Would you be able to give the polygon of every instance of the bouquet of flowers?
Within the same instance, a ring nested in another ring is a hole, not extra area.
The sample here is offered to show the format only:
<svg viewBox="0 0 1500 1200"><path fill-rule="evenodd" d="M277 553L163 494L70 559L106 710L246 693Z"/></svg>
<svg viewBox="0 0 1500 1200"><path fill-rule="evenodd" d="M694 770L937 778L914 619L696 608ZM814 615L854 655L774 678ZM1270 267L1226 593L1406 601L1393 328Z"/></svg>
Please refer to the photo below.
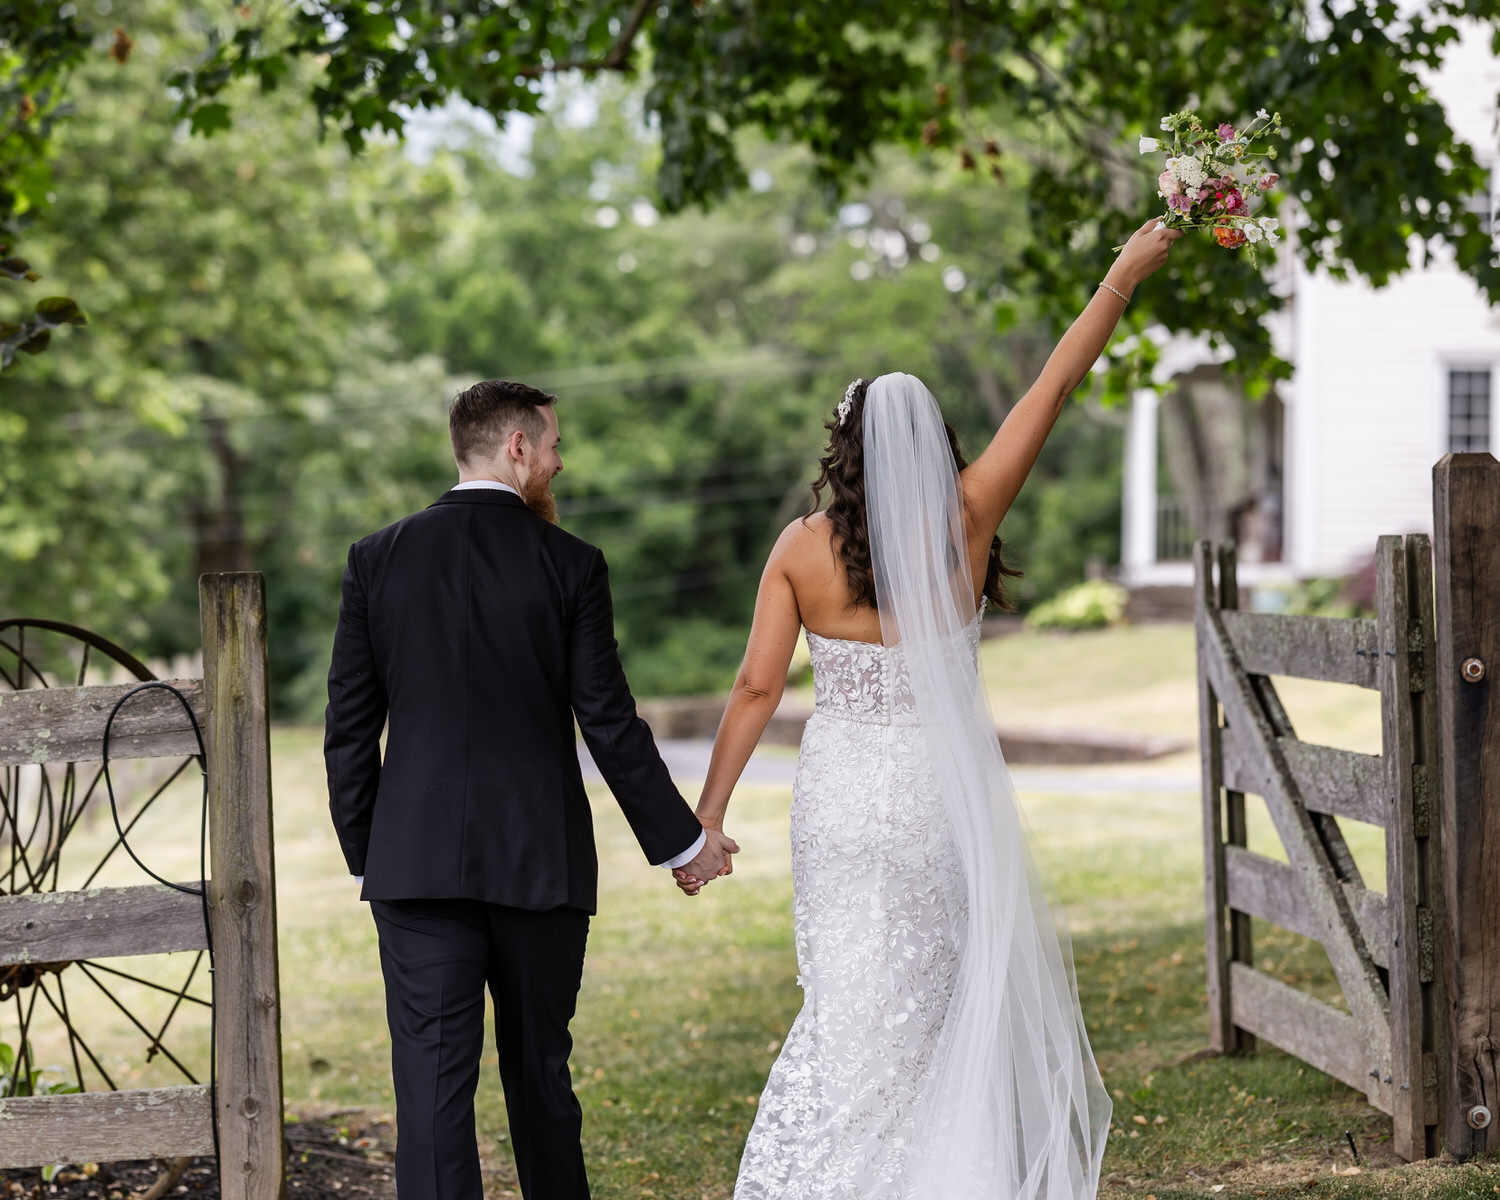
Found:
<svg viewBox="0 0 1500 1200"><path fill-rule="evenodd" d="M1224 123L1210 131L1193 111L1176 112L1162 119L1160 128L1170 139L1142 136L1139 145L1140 154L1165 153L1165 164L1157 182L1168 209L1161 222L1173 229L1209 228L1220 246L1234 250L1248 245L1252 256L1257 243L1277 244L1279 222L1275 218L1254 216L1254 200L1277 185L1280 177L1269 167L1277 152L1274 145L1261 145L1281 129L1281 116L1262 109L1242 131Z"/></svg>

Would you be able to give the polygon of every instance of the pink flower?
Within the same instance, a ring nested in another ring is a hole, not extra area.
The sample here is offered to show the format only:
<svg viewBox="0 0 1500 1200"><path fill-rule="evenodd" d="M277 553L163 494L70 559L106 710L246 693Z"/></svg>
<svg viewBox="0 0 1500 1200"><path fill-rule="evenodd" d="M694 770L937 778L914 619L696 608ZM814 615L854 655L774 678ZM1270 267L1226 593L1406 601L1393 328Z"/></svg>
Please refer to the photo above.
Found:
<svg viewBox="0 0 1500 1200"><path fill-rule="evenodd" d="M1242 193L1236 188L1231 187L1227 190L1216 194L1218 210L1227 213L1242 213L1246 206Z"/></svg>
<svg viewBox="0 0 1500 1200"><path fill-rule="evenodd" d="M1236 136L1235 131L1232 126L1226 123L1219 126L1217 132L1220 142L1228 142L1234 140Z"/></svg>
<svg viewBox="0 0 1500 1200"><path fill-rule="evenodd" d="M1193 198L1183 194L1176 194L1167 197L1167 205L1169 209L1187 215L1191 210L1195 202Z"/></svg>
<svg viewBox="0 0 1500 1200"><path fill-rule="evenodd" d="M1169 197L1179 195L1183 192L1183 184L1169 171L1164 170L1159 177L1158 181L1159 189L1163 195Z"/></svg>
<svg viewBox="0 0 1500 1200"><path fill-rule="evenodd" d="M1276 186L1279 181L1279 175L1275 173L1267 173L1261 177L1258 183L1259 190L1264 192Z"/></svg>

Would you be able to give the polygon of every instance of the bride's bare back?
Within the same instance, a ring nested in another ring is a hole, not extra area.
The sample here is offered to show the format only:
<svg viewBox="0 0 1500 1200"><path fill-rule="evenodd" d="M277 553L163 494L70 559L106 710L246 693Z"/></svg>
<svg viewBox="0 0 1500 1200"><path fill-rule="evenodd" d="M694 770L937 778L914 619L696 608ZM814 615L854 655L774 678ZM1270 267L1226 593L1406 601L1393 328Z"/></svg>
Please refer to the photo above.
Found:
<svg viewBox="0 0 1500 1200"><path fill-rule="evenodd" d="M821 637L878 643L883 640L879 612L868 604L854 605L844 563L827 513L819 512L788 527L770 557L786 578L801 626ZM989 542L987 537L970 547L972 565L976 571L976 605L988 562Z"/></svg>

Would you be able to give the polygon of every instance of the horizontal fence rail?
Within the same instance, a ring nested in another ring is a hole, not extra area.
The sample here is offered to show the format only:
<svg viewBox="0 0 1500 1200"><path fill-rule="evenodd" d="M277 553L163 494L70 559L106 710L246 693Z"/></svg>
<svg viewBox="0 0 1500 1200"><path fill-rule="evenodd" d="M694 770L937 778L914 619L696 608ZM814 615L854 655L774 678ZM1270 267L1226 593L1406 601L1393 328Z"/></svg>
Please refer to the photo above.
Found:
<svg viewBox="0 0 1500 1200"><path fill-rule="evenodd" d="M119 700L140 684L133 683L70 688L42 688L0 693L0 765L99 761L105 724ZM131 698L120 710L111 728L111 758L128 759L197 755L200 751L188 716L177 697L158 687ZM201 679L166 681L188 699L201 728L207 719Z"/></svg>
<svg viewBox="0 0 1500 1200"><path fill-rule="evenodd" d="M1362 1041L1357 1020L1348 1013L1238 961L1230 966L1232 1009L1234 1022L1354 1089L1367 1093L1372 1074L1378 1074L1385 1064L1360 1053ZM1389 1104L1381 1105L1378 1096L1372 1101L1381 1111L1390 1112Z"/></svg>
<svg viewBox="0 0 1500 1200"><path fill-rule="evenodd" d="M1233 910L1264 919L1290 931L1321 941L1326 935L1326 930L1320 927L1306 903L1298 877L1287 864L1230 844L1225 849L1226 904ZM1357 885L1346 883L1342 886L1371 958L1380 967L1388 966L1390 934L1389 908L1385 897Z"/></svg>
<svg viewBox="0 0 1500 1200"><path fill-rule="evenodd" d="M1300 793L1305 807L1315 812L1381 825L1385 823L1387 782L1384 761L1378 756L1300 741L1294 738L1276 737L1277 746ZM1224 786L1233 791L1262 794L1268 782L1263 759L1256 744L1241 736L1238 729L1225 727L1222 732Z"/></svg>
<svg viewBox="0 0 1500 1200"><path fill-rule="evenodd" d="M1315 617L1241 611L1225 608L1219 615L1248 675L1276 675L1349 684L1371 689L1378 688L1379 643L1376 621L1367 619Z"/></svg>
<svg viewBox="0 0 1500 1200"><path fill-rule="evenodd" d="M104 887L75 892L46 892L0 896L0 965L71 962L84 959L146 955L205 949L207 945L201 898L157 884L122 887ZM198 888L197 880L183 885Z"/></svg>
<svg viewBox="0 0 1500 1200"><path fill-rule="evenodd" d="M214 1153L208 1085L187 1085L176 1087L0 1099L0 1161L26 1165L44 1163L111 1162Z"/></svg>

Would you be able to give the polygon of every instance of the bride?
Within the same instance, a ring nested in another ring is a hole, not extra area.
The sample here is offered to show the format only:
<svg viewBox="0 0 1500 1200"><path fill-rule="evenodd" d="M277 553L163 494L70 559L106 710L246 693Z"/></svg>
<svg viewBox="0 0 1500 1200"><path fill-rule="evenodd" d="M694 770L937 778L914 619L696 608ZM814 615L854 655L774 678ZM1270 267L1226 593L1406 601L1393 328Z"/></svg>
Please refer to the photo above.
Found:
<svg viewBox="0 0 1500 1200"><path fill-rule="evenodd" d="M779 700L800 627L807 629L817 704L802 739L791 817L795 946L804 1002L768 1078L741 1160L735 1200L1077 1200L1095 1195L1111 1108L1084 1031L1066 933L1055 927L1026 846L1025 833L977 669L978 624L986 599L1002 602L999 527L1065 403L1100 355L1134 287L1161 266L1177 236L1153 219L1133 235L1088 304L976 462L967 465L930 392L911 375L891 374L851 383L836 411L815 492L827 508L788 527L774 546L761 582L746 654L717 736L697 814L706 826L720 830L732 790ZM678 871L678 885L693 896L709 881Z"/></svg>

